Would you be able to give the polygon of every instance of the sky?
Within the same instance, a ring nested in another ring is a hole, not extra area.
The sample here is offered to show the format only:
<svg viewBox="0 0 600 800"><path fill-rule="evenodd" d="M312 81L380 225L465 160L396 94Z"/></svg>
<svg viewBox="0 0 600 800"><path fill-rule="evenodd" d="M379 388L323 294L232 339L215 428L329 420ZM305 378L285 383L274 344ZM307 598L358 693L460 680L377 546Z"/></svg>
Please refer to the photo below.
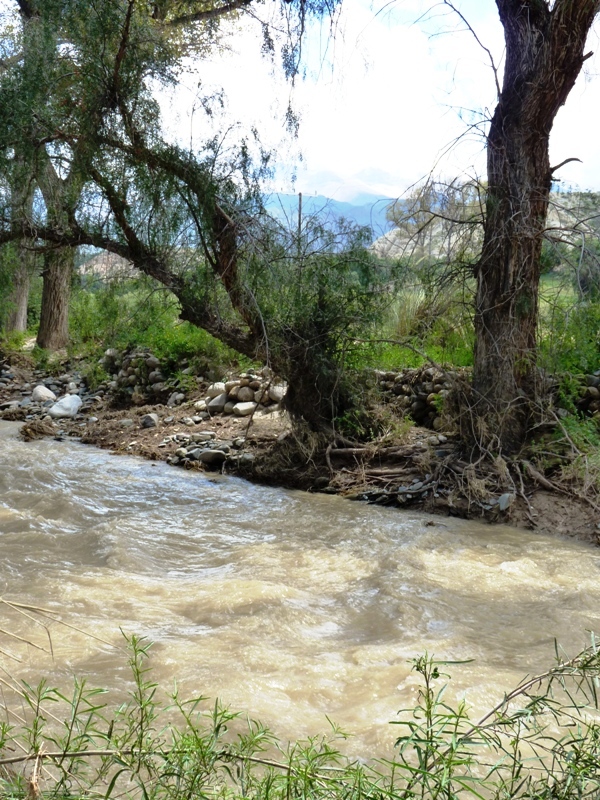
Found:
<svg viewBox="0 0 600 800"><path fill-rule="evenodd" d="M182 86L165 101L169 124L179 139L201 141L205 124L195 102L198 80L205 91L223 88L228 103L217 124L225 142L234 139L237 131L256 127L264 144L276 150L278 166L269 190L323 195L340 200L359 202L364 194L399 197L430 173L445 179L485 174L485 122L494 110L496 91L489 50L502 80L503 36L494 0L457 0L454 4L468 21L472 31L446 6L433 0L343 0L332 38L329 20L311 25L304 43L304 77L292 87L282 79L281 70L260 54L260 26L256 23L237 24L224 39L227 50L194 66L193 72L183 77ZM551 165L573 157L583 162L567 164L559 173L564 188L600 189L600 54L588 60L566 104L558 114L551 139ZM289 100L301 120L295 140L285 132L284 116ZM590 35L588 50L600 51L600 25ZM263 15L276 5L269 0L260 7ZM229 130L239 120L239 128Z"/></svg>

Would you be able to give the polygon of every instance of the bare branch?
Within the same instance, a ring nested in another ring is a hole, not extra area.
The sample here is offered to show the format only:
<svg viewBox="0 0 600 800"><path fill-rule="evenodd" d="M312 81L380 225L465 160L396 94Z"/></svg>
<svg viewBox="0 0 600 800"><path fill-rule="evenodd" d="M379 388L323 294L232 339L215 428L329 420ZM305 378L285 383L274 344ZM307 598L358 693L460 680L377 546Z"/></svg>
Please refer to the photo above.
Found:
<svg viewBox="0 0 600 800"><path fill-rule="evenodd" d="M471 25L463 14L448 0L443 0L444 5L448 6L461 20L475 39L478 45L485 51L488 56L493 73L498 98L500 98L501 92L498 76L498 70L491 52L481 41Z"/></svg>

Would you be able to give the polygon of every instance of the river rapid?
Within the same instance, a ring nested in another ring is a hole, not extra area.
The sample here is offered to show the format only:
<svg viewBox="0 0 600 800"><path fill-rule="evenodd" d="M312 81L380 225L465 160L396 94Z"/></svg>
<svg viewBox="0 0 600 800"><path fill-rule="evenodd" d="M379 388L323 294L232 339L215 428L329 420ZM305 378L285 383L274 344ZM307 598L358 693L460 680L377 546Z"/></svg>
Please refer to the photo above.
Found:
<svg viewBox="0 0 600 800"><path fill-rule="evenodd" d="M130 457L117 456L70 441L44 440L26 443L18 439L18 424L1 422L0 429L0 592L3 597L51 609L72 626L92 632L106 644L54 623L50 628L54 657L0 634L0 648L22 659L20 663L0 654L0 667L32 683L46 676L51 684L67 685L73 673L112 690L117 701L130 687L121 630L151 638L153 675L168 688L176 678L183 694L207 694L268 723L281 737L291 739L328 730L326 715L354 735L347 747L351 755L389 755L397 729L387 723L416 699L418 684L409 660L427 651L442 659L474 661L452 667L452 697L464 697L477 715L528 674L552 665L555 638L570 656L589 641L589 630L600 631L600 550L580 542L496 526L375 507L332 497L261 487L234 478L184 471ZM12 615L4 610L2 626L47 648L46 632L30 619Z"/></svg>

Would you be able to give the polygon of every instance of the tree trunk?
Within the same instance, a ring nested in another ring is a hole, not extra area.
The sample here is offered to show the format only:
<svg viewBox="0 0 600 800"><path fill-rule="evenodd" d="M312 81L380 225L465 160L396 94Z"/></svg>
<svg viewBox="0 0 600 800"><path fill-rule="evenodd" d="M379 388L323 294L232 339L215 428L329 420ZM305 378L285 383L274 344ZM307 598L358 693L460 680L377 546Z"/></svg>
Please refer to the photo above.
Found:
<svg viewBox="0 0 600 800"><path fill-rule="evenodd" d="M502 90L492 121L487 142L488 193L484 242L480 261L478 265L475 325L476 340L473 383L476 425L472 432L479 443L494 450L516 451L526 438L531 407L536 395L536 334L541 250L552 177L548 151L550 133L555 116L574 84L585 58L583 53L587 34L600 7L600 0L556 0L551 11L545 0L496 0L505 34L506 59Z"/></svg>
<svg viewBox="0 0 600 800"><path fill-rule="evenodd" d="M11 307L6 324L6 332L25 332L27 328L27 317L30 281L30 254L23 247L19 247L19 262L16 270L13 276L13 289L9 301Z"/></svg>
<svg viewBox="0 0 600 800"><path fill-rule="evenodd" d="M74 261L74 252L70 247L49 250L45 255L43 275L43 285L40 322L37 340L38 346L45 349L56 350L66 347L69 341L68 322L68 315L71 278Z"/></svg>

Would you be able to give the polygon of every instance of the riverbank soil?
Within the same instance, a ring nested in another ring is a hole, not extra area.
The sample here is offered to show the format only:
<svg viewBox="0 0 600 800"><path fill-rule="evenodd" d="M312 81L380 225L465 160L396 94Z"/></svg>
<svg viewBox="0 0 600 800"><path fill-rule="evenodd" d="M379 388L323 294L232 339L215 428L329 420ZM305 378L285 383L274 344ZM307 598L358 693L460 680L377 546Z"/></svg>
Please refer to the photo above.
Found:
<svg viewBox="0 0 600 800"><path fill-rule="evenodd" d="M67 363L61 364L62 374L52 376L36 368L27 355L0 359L0 419L24 421L21 433L26 440L42 436L71 437L118 454L128 454L161 461L190 470L217 470L258 482L309 491L341 495L354 500L401 508L417 508L434 514L483 519L547 533L566 535L600 544L600 508L576 486L567 488L542 474L526 460L508 466L502 459L470 462L456 433L405 424L400 416L390 432L375 442L356 444L343 439L332 440L293 428L287 415L277 404L268 409L258 405L249 415L211 413L204 408L210 384L200 380L175 404L156 403L141 405L119 404L108 391L90 392L78 372ZM74 418L51 419L47 414L53 402L35 400L34 388L41 385L80 396L83 404Z"/></svg>

